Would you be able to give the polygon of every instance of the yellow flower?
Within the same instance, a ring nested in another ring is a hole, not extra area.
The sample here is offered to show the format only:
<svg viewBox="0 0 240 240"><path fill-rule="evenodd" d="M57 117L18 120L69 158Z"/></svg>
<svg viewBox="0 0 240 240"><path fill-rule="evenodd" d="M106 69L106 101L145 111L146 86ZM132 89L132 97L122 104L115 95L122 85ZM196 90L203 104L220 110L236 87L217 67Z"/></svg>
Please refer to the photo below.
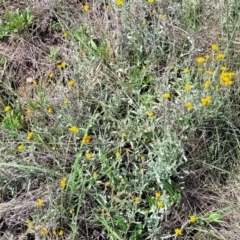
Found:
<svg viewBox="0 0 240 240"><path fill-rule="evenodd" d="M86 155L85 155L87 159L89 159L93 157L93 154L91 153L86 153Z"/></svg>
<svg viewBox="0 0 240 240"><path fill-rule="evenodd" d="M205 58L203 57L199 57L195 60L198 61L196 62L200 64L205 62Z"/></svg>
<svg viewBox="0 0 240 240"><path fill-rule="evenodd" d="M109 187L111 185L110 182L105 182L104 186L105 184L105 187Z"/></svg>
<svg viewBox="0 0 240 240"><path fill-rule="evenodd" d="M84 52L81 53L83 57L86 57L86 52L82 51Z"/></svg>
<svg viewBox="0 0 240 240"><path fill-rule="evenodd" d="M87 135L89 134L84 134L84 136L82 140L82 144L89 143L91 140L91 136Z"/></svg>
<svg viewBox="0 0 240 240"><path fill-rule="evenodd" d="M67 65L67 63L65 62L63 62L57 66L59 69L65 68Z"/></svg>
<svg viewBox="0 0 240 240"><path fill-rule="evenodd" d="M208 79L206 82L205 80L204 87L206 89L208 89L211 85L211 83Z"/></svg>
<svg viewBox="0 0 240 240"><path fill-rule="evenodd" d="M163 98L168 99L170 99L171 96L170 93L164 93L163 96Z"/></svg>
<svg viewBox="0 0 240 240"><path fill-rule="evenodd" d="M9 112L11 110L11 106L6 106L4 110L5 112Z"/></svg>
<svg viewBox="0 0 240 240"><path fill-rule="evenodd" d="M38 207L41 207L43 205L44 201L43 199L38 199L36 203L37 208Z"/></svg>
<svg viewBox="0 0 240 240"><path fill-rule="evenodd" d="M213 74L213 72L211 71L206 71L206 73L208 76L212 76Z"/></svg>
<svg viewBox="0 0 240 240"><path fill-rule="evenodd" d="M212 43L211 48L213 51L218 51L219 48L217 44L213 44Z"/></svg>
<svg viewBox="0 0 240 240"><path fill-rule="evenodd" d="M68 178L64 177L60 180L60 186L63 188L65 188L67 184L66 181L67 183L67 179Z"/></svg>
<svg viewBox="0 0 240 240"><path fill-rule="evenodd" d="M54 230L52 231L53 235L55 235L56 237L57 233L56 230Z"/></svg>
<svg viewBox="0 0 240 240"><path fill-rule="evenodd" d="M148 3L154 3L155 0L148 0Z"/></svg>
<svg viewBox="0 0 240 240"><path fill-rule="evenodd" d="M184 90L189 91L193 88L192 87L190 84L185 84L184 86Z"/></svg>
<svg viewBox="0 0 240 240"><path fill-rule="evenodd" d="M174 231L176 235L182 235L182 230L178 228L175 228Z"/></svg>
<svg viewBox="0 0 240 240"><path fill-rule="evenodd" d="M121 183L125 183L125 179L123 178L121 178Z"/></svg>
<svg viewBox="0 0 240 240"><path fill-rule="evenodd" d="M225 58L225 55L223 53L219 53L216 57L216 60L221 60Z"/></svg>
<svg viewBox="0 0 240 240"><path fill-rule="evenodd" d="M70 212L68 213L72 215L74 213L74 209L70 209L69 211Z"/></svg>
<svg viewBox="0 0 240 240"><path fill-rule="evenodd" d="M33 132L28 132L27 135L27 139L30 140L33 138Z"/></svg>
<svg viewBox="0 0 240 240"><path fill-rule="evenodd" d="M146 65L143 65L142 68L144 71L146 69Z"/></svg>
<svg viewBox="0 0 240 240"><path fill-rule="evenodd" d="M106 7L106 10L110 10L111 8L110 4L109 6L108 4Z"/></svg>
<svg viewBox="0 0 240 240"><path fill-rule="evenodd" d="M31 109L27 109L26 112L26 114L30 115L31 113L32 115L32 110Z"/></svg>
<svg viewBox="0 0 240 240"><path fill-rule="evenodd" d="M134 202L139 203L140 201L140 197L135 197L134 200Z"/></svg>
<svg viewBox="0 0 240 240"><path fill-rule="evenodd" d="M215 89L218 90L219 89L219 85L215 85Z"/></svg>
<svg viewBox="0 0 240 240"><path fill-rule="evenodd" d="M47 233L47 229L48 228L45 227L41 228L40 232L42 235L46 235Z"/></svg>
<svg viewBox="0 0 240 240"><path fill-rule="evenodd" d="M187 68L185 68L183 71L183 73L187 74L191 71Z"/></svg>
<svg viewBox="0 0 240 240"><path fill-rule="evenodd" d="M212 100L210 96L206 96L208 97L203 97L201 100L202 105L205 106L209 106Z"/></svg>
<svg viewBox="0 0 240 240"><path fill-rule="evenodd" d="M146 21L142 21L142 26L145 26L146 25Z"/></svg>
<svg viewBox="0 0 240 240"><path fill-rule="evenodd" d="M54 73L51 72L49 75L49 78L53 78L54 77Z"/></svg>
<svg viewBox="0 0 240 240"><path fill-rule="evenodd" d="M79 133L79 128L77 126L73 126L69 128L69 131L73 133Z"/></svg>
<svg viewBox="0 0 240 240"><path fill-rule="evenodd" d="M148 118L149 117L153 117L154 113L151 111L147 113Z"/></svg>
<svg viewBox="0 0 240 240"><path fill-rule="evenodd" d="M189 217L189 221L192 223L196 222L196 216L192 215Z"/></svg>
<svg viewBox="0 0 240 240"><path fill-rule="evenodd" d="M226 66L222 66L221 65L220 70L224 72L227 71L227 67Z"/></svg>
<svg viewBox="0 0 240 240"><path fill-rule="evenodd" d="M4 206L0 205L0 210L4 208L2 207Z"/></svg>
<svg viewBox="0 0 240 240"><path fill-rule="evenodd" d="M94 178L97 178L98 174L97 172L94 172L93 175Z"/></svg>
<svg viewBox="0 0 240 240"><path fill-rule="evenodd" d="M67 85L68 83L68 86L73 87L75 86L75 81L73 80L69 80L71 81L68 81Z"/></svg>
<svg viewBox="0 0 240 240"><path fill-rule="evenodd" d="M23 151L25 148L23 144L22 144L17 147L18 151Z"/></svg>
<svg viewBox="0 0 240 240"><path fill-rule="evenodd" d="M167 15L166 14L162 14L161 18L164 19L168 18L167 17Z"/></svg>
<svg viewBox="0 0 240 240"><path fill-rule="evenodd" d="M222 72L220 75L220 82L222 86L229 86L233 84L232 78L236 75L235 74L234 72Z"/></svg>
<svg viewBox="0 0 240 240"><path fill-rule="evenodd" d="M116 5L118 6L122 6L123 4L123 0L116 0Z"/></svg>
<svg viewBox="0 0 240 240"><path fill-rule="evenodd" d="M156 192L155 194L155 198L160 198L161 194L160 192Z"/></svg>
<svg viewBox="0 0 240 240"><path fill-rule="evenodd" d="M154 8L151 13L153 14L151 15L155 15L156 14L156 10Z"/></svg>
<svg viewBox="0 0 240 240"><path fill-rule="evenodd" d="M159 208L160 208L164 207L164 203L161 201L157 201L157 203L156 203Z"/></svg>
<svg viewBox="0 0 240 240"><path fill-rule="evenodd" d="M121 155L121 153L120 152L116 152L115 155L118 159Z"/></svg>
<svg viewBox="0 0 240 240"><path fill-rule="evenodd" d="M63 104L67 105L69 102L67 99L64 99L63 102Z"/></svg>
<svg viewBox="0 0 240 240"><path fill-rule="evenodd" d="M87 11L85 12L89 11L89 5L85 4L83 7L84 11Z"/></svg>
<svg viewBox="0 0 240 240"><path fill-rule="evenodd" d="M32 228L34 225L32 221L28 219L27 218L26 223L27 223L29 228Z"/></svg>
<svg viewBox="0 0 240 240"><path fill-rule="evenodd" d="M126 136L126 132L124 130L121 134L122 137L125 137Z"/></svg>
<svg viewBox="0 0 240 240"><path fill-rule="evenodd" d="M66 32L64 32L63 35L64 38L68 37L68 33Z"/></svg>
<svg viewBox="0 0 240 240"><path fill-rule="evenodd" d="M33 82L34 87L35 86L39 85L38 84L38 83L35 79Z"/></svg>
<svg viewBox="0 0 240 240"><path fill-rule="evenodd" d="M47 111L50 115L53 111L51 107L50 106L47 110Z"/></svg>
<svg viewBox="0 0 240 240"><path fill-rule="evenodd" d="M63 236L64 232L63 230L60 230L58 234L59 236Z"/></svg>
<svg viewBox="0 0 240 240"><path fill-rule="evenodd" d="M198 72L203 72L203 68L198 68Z"/></svg>
<svg viewBox="0 0 240 240"><path fill-rule="evenodd" d="M207 60L211 57L208 55L209 54L205 55L206 60Z"/></svg>
<svg viewBox="0 0 240 240"><path fill-rule="evenodd" d="M187 102L185 105L188 110L192 110L193 108L193 104L191 102Z"/></svg>
<svg viewBox="0 0 240 240"><path fill-rule="evenodd" d="M145 160L145 156L141 156L140 158L142 162L143 161Z"/></svg>

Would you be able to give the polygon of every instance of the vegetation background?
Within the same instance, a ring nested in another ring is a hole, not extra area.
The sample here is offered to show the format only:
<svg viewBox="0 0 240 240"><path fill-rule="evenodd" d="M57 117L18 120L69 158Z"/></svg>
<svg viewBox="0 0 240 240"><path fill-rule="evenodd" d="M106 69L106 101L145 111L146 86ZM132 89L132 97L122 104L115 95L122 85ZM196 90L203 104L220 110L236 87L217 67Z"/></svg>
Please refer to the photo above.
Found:
<svg viewBox="0 0 240 240"><path fill-rule="evenodd" d="M0 0L0 197L0 239L89 239L129 240L162 239L239 239L240 234L239 173L240 89L239 85L240 25L240 2L236 0L214 0L210 1L194 0L128 0L106 1L48 0L38 1L30 0L20 1Z"/></svg>

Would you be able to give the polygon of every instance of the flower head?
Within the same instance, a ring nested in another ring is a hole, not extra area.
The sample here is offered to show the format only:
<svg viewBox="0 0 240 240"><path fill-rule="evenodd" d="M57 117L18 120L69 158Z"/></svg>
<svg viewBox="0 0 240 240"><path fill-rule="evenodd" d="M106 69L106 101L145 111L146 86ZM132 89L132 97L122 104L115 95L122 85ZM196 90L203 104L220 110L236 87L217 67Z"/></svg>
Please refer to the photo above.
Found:
<svg viewBox="0 0 240 240"><path fill-rule="evenodd" d="M66 68L67 64L66 62L63 62L57 66L59 69L62 69Z"/></svg>
<svg viewBox="0 0 240 240"><path fill-rule="evenodd" d="M94 178L97 178L98 174L97 172L94 172L93 175Z"/></svg>
<svg viewBox="0 0 240 240"><path fill-rule="evenodd" d="M27 218L26 223L27 223L29 228L32 228L34 225L32 221L28 219Z"/></svg>
<svg viewBox="0 0 240 240"><path fill-rule="evenodd" d="M87 135L89 134L84 134L84 136L82 140L82 144L89 143L91 140L91 136Z"/></svg>
<svg viewBox="0 0 240 240"><path fill-rule="evenodd" d="M53 113L53 111L51 107L50 106L47 110L47 111L49 114Z"/></svg>
<svg viewBox="0 0 240 240"><path fill-rule="evenodd" d="M192 110L193 108L193 104L191 102L187 102L185 105L188 110Z"/></svg>
<svg viewBox="0 0 240 240"><path fill-rule="evenodd" d="M63 236L64 232L63 230L60 230L58 234L59 236Z"/></svg>
<svg viewBox="0 0 240 240"><path fill-rule="evenodd" d="M161 194L160 192L155 192L155 198L160 198Z"/></svg>
<svg viewBox="0 0 240 240"><path fill-rule="evenodd" d="M192 215L189 217L189 221L192 223L196 222L196 216Z"/></svg>
<svg viewBox="0 0 240 240"><path fill-rule="evenodd" d="M65 188L67 184L67 179L68 178L64 177L60 180L60 186L63 188Z"/></svg>
<svg viewBox="0 0 240 240"><path fill-rule="evenodd" d="M111 6L110 5L106 5L106 10L110 10L111 8Z"/></svg>
<svg viewBox="0 0 240 240"><path fill-rule="evenodd" d="M72 215L74 213L74 209L70 209L69 211L70 212L68 213Z"/></svg>
<svg viewBox="0 0 240 240"><path fill-rule="evenodd" d="M146 25L146 21L144 21L146 20L142 21L142 26L145 26Z"/></svg>
<svg viewBox="0 0 240 240"><path fill-rule="evenodd" d="M87 159L91 159L93 156L93 154L91 153L86 153L86 155L85 155Z"/></svg>
<svg viewBox="0 0 240 240"><path fill-rule="evenodd" d="M154 3L156 1L154 0L148 0L148 3Z"/></svg>
<svg viewBox="0 0 240 240"><path fill-rule="evenodd" d="M184 86L184 90L189 91L193 88L192 87L190 84L185 84Z"/></svg>
<svg viewBox="0 0 240 240"><path fill-rule="evenodd" d="M121 155L121 153L120 152L116 152L115 155L118 159Z"/></svg>
<svg viewBox="0 0 240 240"><path fill-rule="evenodd" d="M109 182L105 182L105 185L104 183L105 187L110 187L111 183L108 181Z"/></svg>
<svg viewBox="0 0 240 240"><path fill-rule="evenodd" d="M11 110L11 106L6 106L4 110L5 112L9 112Z"/></svg>
<svg viewBox="0 0 240 240"><path fill-rule="evenodd" d="M123 4L123 0L116 0L116 5L118 6L122 6Z"/></svg>
<svg viewBox="0 0 240 240"><path fill-rule="evenodd" d="M49 75L49 78L53 78L54 77L54 73L51 72Z"/></svg>
<svg viewBox="0 0 240 240"><path fill-rule="evenodd" d="M175 228L174 231L176 235L182 235L182 230L178 228Z"/></svg>
<svg viewBox="0 0 240 240"><path fill-rule="evenodd" d="M47 229L48 228L44 227L43 228L42 227L40 231L41 235L46 235L47 233Z"/></svg>
<svg viewBox="0 0 240 240"><path fill-rule="evenodd" d="M198 61L196 62L200 64L205 62L206 61L204 57L199 57L195 60Z"/></svg>
<svg viewBox="0 0 240 240"><path fill-rule="evenodd" d="M34 134L32 133L34 132L28 132L27 135L27 139L30 140L32 139Z"/></svg>
<svg viewBox="0 0 240 240"><path fill-rule="evenodd" d="M211 71L206 71L206 73L208 76L212 76L213 74L213 72Z"/></svg>
<svg viewBox="0 0 240 240"><path fill-rule="evenodd" d="M69 128L69 131L73 133L79 133L79 128L77 126L73 126Z"/></svg>
<svg viewBox="0 0 240 240"><path fill-rule="evenodd" d="M68 33L66 32L64 32L63 35L64 38L68 37Z"/></svg>
<svg viewBox="0 0 240 240"><path fill-rule="evenodd" d="M43 199L38 199L36 203L37 208L38 207L41 207L43 205L44 201Z"/></svg>
<svg viewBox="0 0 240 240"><path fill-rule="evenodd" d="M154 113L151 111L147 113L148 118L149 117L153 117Z"/></svg>
<svg viewBox="0 0 240 240"><path fill-rule="evenodd" d="M205 80L204 87L206 89L208 89L211 85L211 83L208 79L206 82Z"/></svg>
<svg viewBox="0 0 240 240"><path fill-rule="evenodd" d="M225 58L225 55L223 53L219 53L216 57L216 60L221 60Z"/></svg>
<svg viewBox="0 0 240 240"><path fill-rule="evenodd" d="M75 86L75 81L73 80L69 80L71 81L68 81L67 85L68 83L68 86L73 87Z"/></svg>
<svg viewBox="0 0 240 240"><path fill-rule="evenodd" d="M164 207L164 203L161 201L157 201L156 203L159 208L160 208Z"/></svg>
<svg viewBox="0 0 240 240"><path fill-rule="evenodd" d="M218 51L219 48L217 44L213 44L212 43L211 48L213 51Z"/></svg>
<svg viewBox="0 0 240 240"><path fill-rule="evenodd" d="M26 147L22 144L17 147L18 151L23 151L25 148Z"/></svg>
<svg viewBox="0 0 240 240"><path fill-rule="evenodd" d="M191 71L187 68L185 68L183 71L183 73L187 74Z"/></svg>
<svg viewBox="0 0 240 240"><path fill-rule="evenodd" d="M206 96L208 97L203 97L201 100L202 105L206 107L209 106L212 100L210 96Z"/></svg>
<svg viewBox="0 0 240 240"><path fill-rule="evenodd" d="M220 70L224 72L227 71L227 67L226 66L222 66L221 65Z"/></svg>
<svg viewBox="0 0 240 240"><path fill-rule="evenodd" d="M168 93L165 93L163 94L163 98L168 99L170 99L171 95L171 94L167 92Z"/></svg>
<svg viewBox="0 0 240 240"><path fill-rule="evenodd" d="M68 99L64 99L63 102L64 105L67 105L69 103Z"/></svg>
<svg viewBox="0 0 240 240"><path fill-rule="evenodd" d="M83 7L83 10L87 12L88 10L89 12L89 5L85 4Z"/></svg>
<svg viewBox="0 0 240 240"><path fill-rule="evenodd" d="M222 72L220 75L220 82L222 86L229 86L233 84L232 78L236 75L235 74L234 72Z"/></svg>
<svg viewBox="0 0 240 240"><path fill-rule="evenodd" d="M139 203L141 199L139 198L141 197L135 197L134 200L134 202Z"/></svg>

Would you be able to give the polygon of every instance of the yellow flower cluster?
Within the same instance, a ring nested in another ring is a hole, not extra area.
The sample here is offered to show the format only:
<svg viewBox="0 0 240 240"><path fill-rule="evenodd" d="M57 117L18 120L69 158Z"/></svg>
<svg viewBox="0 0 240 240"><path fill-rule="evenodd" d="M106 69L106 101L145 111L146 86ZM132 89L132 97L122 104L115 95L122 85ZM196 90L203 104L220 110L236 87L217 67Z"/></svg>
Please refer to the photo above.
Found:
<svg viewBox="0 0 240 240"><path fill-rule="evenodd" d="M207 60L203 57L198 57L196 60L196 62L200 64L205 62Z"/></svg>
<svg viewBox="0 0 240 240"><path fill-rule="evenodd" d="M67 179L68 178L64 177L60 180L60 186L63 188L65 188L67 184Z"/></svg>
<svg viewBox="0 0 240 240"><path fill-rule="evenodd" d="M89 143L91 140L91 136L87 135L89 134L84 134L84 136L82 140L82 144Z"/></svg>
<svg viewBox="0 0 240 240"><path fill-rule="evenodd" d="M202 105L207 107L208 106L209 106L212 100L210 96L206 96L208 97L203 97L201 100Z"/></svg>
<svg viewBox="0 0 240 240"><path fill-rule="evenodd" d="M222 86L229 86L233 84L232 78L236 75L235 74L234 72L225 72L223 71L220 75L220 82Z"/></svg>

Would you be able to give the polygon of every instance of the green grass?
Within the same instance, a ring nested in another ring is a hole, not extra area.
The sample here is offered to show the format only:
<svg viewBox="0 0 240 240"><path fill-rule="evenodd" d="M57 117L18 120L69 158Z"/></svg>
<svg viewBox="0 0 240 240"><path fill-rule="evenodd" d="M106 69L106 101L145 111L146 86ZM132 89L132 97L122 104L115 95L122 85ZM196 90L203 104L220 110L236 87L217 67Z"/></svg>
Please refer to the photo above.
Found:
<svg viewBox="0 0 240 240"><path fill-rule="evenodd" d="M234 198L239 193L233 183L238 181L237 176L239 168L239 65L238 61L239 15L235 10L239 8L237 1L206 3L199 1L170 1L124 1L123 6L117 6L115 1L88 1L89 11L84 11L84 5L75 1L51 1L51 4L33 3L23 6L16 2L10 8L10 1L0 1L0 13L3 17L0 21L0 95L0 211L0 239L110 239L114 240L171 239L237 239L239 228L236 224L240 216L231 219L231 212L240 208ZM190 221L189 216L195 216L196 220ZM235 229L231 233L225 229Z"/></svg>

